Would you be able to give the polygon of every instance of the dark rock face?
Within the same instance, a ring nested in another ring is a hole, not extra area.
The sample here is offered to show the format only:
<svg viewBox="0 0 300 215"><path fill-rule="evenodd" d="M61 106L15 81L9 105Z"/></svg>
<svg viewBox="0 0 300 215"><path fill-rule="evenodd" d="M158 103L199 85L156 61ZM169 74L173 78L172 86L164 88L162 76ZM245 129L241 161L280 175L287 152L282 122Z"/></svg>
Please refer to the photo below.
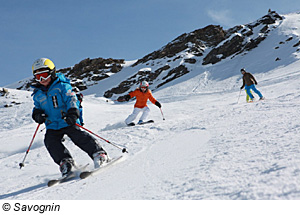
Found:
<svg viewBox="0 0 300 215"><path fill-rule="evenodd" d="M225 31L219 26L210 25L202 29L196 30L188 34L184 34L178 37L158 51L155 51L138 60L133 66L140 64L145 63L151 60L161 59L165 57L169 58L173 57L177 54L187 49L188 49L188 52L196 56L202 56L206 46L215 46L225 38Z"/></svg>
<svg viewBox="0 0 300 215"><path fill-rule="evenodd" d="M269 12L269 14L265 16L253 23L246 25L245 27L241 26L237 26L228 30L226 33L226 38L230 38L223 42L223 44L216 47L211 50L206 56L203 60L203 65L214 64L234 54L239 54L244 51L249 51L254 48L258 46L258 44L266 38L267 34L270 30L269 25L274 24L278 20L282 20L282 17L277 14L278 13L274 12ZM260 28L260 34L255 38L248 38L255 33L253 33L255 28Z"/></svg>
<svg viewBox="0 0 300 215"><path fill-rule="evenodd" d="M173 80L174 80L190 72L188 70L185 66L181 65L173 69L163 78L164 82L158 85L157 88L158 88Z"/></svg>
<svg viewBox="0 0 300 215"><path fill-rule="evenodd" d="M100 58L92 59L88 58L83 60L77 64L72 68L67 68L59 70L56 72L61 72L65 74L71 81L73 85L77 87L81 90L87 89L87 87L97 83L97 82L106 78L110 77L109 74L114 73L120 72L123 67L122 68L122 64L124 64L124 60L122 59L114 59L110 58L108 59ZM89 82L91 84L88 84L88 85L81 80L84 80L85 78L85 82Z"/></svg>

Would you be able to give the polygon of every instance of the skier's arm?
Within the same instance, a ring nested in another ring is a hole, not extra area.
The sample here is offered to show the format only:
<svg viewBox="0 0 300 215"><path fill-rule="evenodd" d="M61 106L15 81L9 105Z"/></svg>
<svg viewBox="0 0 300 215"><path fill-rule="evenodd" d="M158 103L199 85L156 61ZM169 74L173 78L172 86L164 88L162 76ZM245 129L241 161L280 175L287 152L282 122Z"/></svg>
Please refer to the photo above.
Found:
<svg viewBox="0 0 300 215"><path fill-rule="evenodd" d="M35 122L39 124L43 124L46 120L47 115L45 113L40 106L40 103L37 101L35 95L33 99L34 101L34 107L32 113L32 118Z"/></svg>
<svg viewBox="0 0 300 215"><path fill-rule="evenodd" d="M244 88L245 84L245 78L243 76L243 84L240 89L242 90Z"/></svg>
<svg viewBox="0 0 300 215"><path fill-rule="evenodd" d="M72 88L70 84L63 83L62 86L62 91L63 95L62 95L65 105L66 103L67 108L67 112L64 118L64 119L67 123L67 124L71 126L76 124L76 122L80 115L79 107L77 101L78 101L75 92L72 91Z"/></svg>
<svg viewBox="0 0 300 215"><path fill-rule="evenodd" d="M129 92L129 94L128 94L130 97L131 98L138 96L137 95L138 90L134 90L134 91Z"/></svg>
<svg viewBox="0 0 300 215"><path fill-rule="evenodd" d="M62 96L63 100L67 107L67 111L68 110L71 108L75 108L79 109L78 103L77 102L78 100L76 95L75 92L72 91L72 89L71 85L66 83L62 83L62 88L61 86L62 92Z"/></svg>
<svg viewBox="0 0 300 215"><path fill-rule="evenodd" d="M149 92L149 100L158 107L161 108L161 104L154 98L150 90Z"/></svg>
<svg viewBox="0 0 300 215"><path fill-rule="evenodd" d="M257 85L257 81L256 80L252 74L250 74L251 79L255 85Z"/></svg>

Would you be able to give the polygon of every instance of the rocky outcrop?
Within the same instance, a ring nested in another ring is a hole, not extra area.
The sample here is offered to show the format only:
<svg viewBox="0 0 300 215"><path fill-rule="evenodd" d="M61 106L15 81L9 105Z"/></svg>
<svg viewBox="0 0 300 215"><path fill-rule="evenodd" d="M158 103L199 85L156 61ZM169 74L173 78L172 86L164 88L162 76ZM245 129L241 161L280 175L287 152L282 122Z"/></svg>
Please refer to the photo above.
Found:
<svg viewBox="0 0 300 215"><path fill-rule="evenodd" d="M206 46L215 46L225 38L225 32L221 26L210 25L204 28L196 30L188 34L186 33L178 37L158 51L155 51L138 60L133 66L133 67L139 64L145 63L151 60L161 59L165 57L169 58L173 57L177 54L185 50L190 53L196 56L202 56Z"/></svg>
<svg viewBox="0 0 300 215"><path fill-rule="evenodd" d="M104 79L110 77L111 74L114 74L118 72L123 68L121 64L125 64L123 59L114 59L110 58L108 59L100 58L92 59L88 58L83 60L77 64L72 68L67 68L59 70L57 71L63 73L71 80L72 84L81 90L85 89L89 86L91 86L95 84L99 81Z"/></svg>
<svg viewBox="0 0 300 215"><path fill-rule="evenodd" d="M203 65L214 64L230 56L235 54L239 54L245 51L249 51L254 48L267 37L267 33L271 30L270 29L269 25L274 24L278 20L282 20L282 17L278 15L275 11L271 11L265 16L253 23L243 26L237 26L231 29L226 32L226 37L228 38L219 45L211 50L206 56L203 60ZM254 35L254 30L260 33L258 35Z"/></svg>

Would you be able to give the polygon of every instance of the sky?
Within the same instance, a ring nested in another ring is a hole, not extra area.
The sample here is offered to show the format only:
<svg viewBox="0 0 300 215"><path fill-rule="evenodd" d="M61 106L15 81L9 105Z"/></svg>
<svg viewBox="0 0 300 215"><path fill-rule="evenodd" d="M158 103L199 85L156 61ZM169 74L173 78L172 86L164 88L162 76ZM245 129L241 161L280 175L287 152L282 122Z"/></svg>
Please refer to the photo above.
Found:
<svg viewBox="0 0 300 215"><path fill-rule="evenodd" d="M51 59L58 69L72 66L87 58L110 58L130 60L136 60L162 47L180 35L205 27L210 24L219 25L226 29L242 24L250 23L266 15L269 8L281 14L286 14L300 11L300 6L298 0L267 0L261 1L255 0L251 1L241 0L83 0L53 0L49 1L43 0L0 0L0 87L19 81L32 75L31 66L36 59L44 57Z"/></svg>

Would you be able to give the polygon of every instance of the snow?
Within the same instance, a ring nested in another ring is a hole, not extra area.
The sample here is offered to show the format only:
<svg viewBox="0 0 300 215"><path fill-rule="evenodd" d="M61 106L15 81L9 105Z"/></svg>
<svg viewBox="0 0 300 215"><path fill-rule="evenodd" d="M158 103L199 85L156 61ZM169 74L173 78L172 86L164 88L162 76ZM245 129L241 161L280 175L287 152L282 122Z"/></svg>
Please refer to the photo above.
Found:
<svg viewBox="0 0 300 215"><path fill-rule="evenodd" d="M263 51L271 48L281 40L279 33L275 32L257 48L242 56L204 67L194 66L194 72L178 79L174 83L154 92L154 96L162 105L162 109L166 120L163 120L160 110L149 102L150 116L156 123L132 127L125 127L124 119L132 112L134 101L126 103L116 103L99 96L97 89L101 92L106 86L98 86L86 91L83 104L84 110L85 127L109 141L127 147L129 154L125 153L122 161L108 168L99 175L84 180L76 179L48 189L46 181L60 176L57 166L51 159L43 144L44 126L40 128L25 162L25 167L19 168L37 125L31 118L32 104L31 92L9 89L10 95L0 98L0 120L2 124L0 128L0 176L0 200L7 200L300 200L300 171L299 122L300 60L293 55L290 46L281 50L282 61L274 62L277 51L268 55ZM246 103L244 90L239 98L239 88L242 84L240 71L242 67L253 73L258 82L257 87L267 99L251 103ZM66 137L65 144L73 156L77 164L83 165L89 163L92 169L92 160ZM120 150L103 141L99 140L112 158L122 154ZM116 79L104 82L110 86L114 86L123 78L132 74L115 74ZM290 17L286 15L284 23L297 16L293 13ZM4 108L4 104L12 104L12 107ZM15 105L14 101L22 103Z"/></svg>

